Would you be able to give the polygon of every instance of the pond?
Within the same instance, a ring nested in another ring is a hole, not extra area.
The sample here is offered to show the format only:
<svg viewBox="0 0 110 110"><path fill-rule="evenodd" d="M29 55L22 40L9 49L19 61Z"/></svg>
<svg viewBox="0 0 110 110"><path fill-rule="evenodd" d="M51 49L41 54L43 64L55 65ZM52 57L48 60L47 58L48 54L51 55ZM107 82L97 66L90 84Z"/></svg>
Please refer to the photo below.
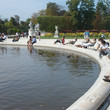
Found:
<svg viewBox="0 0 110 110"><path fill-rule="evenodd" d="M87 91L93 84L96 80L100 72L100 68L96 61L87 56L78 54L74 52L66 51L60 49L44 48L39 47L33 48L10 46L0 46L0 109L3 110L63 110L67 108L68 107Z"/></svg>

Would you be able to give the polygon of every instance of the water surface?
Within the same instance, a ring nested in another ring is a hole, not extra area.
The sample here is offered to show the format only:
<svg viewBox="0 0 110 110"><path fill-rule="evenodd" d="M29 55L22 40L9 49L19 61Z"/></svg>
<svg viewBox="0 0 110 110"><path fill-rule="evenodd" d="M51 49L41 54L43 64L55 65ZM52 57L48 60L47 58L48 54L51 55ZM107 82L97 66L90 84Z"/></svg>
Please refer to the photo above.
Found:
<svg viewBox="0 0 110 110"><path fill-rule="evenodd" d="M83 55L82 56L69 51L67 52L57 49L36 48L18 47L5 46L1 46L0 49L0 110L62 110L67 108L68 107L81 96L91 87L97 78L100 71L100 67L99 66L94 60Z"/></svg>

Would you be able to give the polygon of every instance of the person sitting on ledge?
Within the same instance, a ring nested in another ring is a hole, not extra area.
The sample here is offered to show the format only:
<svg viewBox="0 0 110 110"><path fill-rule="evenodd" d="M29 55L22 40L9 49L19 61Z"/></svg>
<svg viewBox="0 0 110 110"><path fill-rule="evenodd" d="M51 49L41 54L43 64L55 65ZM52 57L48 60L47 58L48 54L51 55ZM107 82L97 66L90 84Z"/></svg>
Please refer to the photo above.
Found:
<svg viewBox="0 0 110 110"><path fill-rule="evenodd" d="M82 43L87 43L91 40L89 38L85 38L83 42L82 40Z"/></svg>
<svg viewBox="0 0 110 110"><path fill-rule="evenodd" d="M65 42L65 37L61 38L63 39L57 39L54 43L54 44L59 43L60 43L64 44Z"/></svg>
<svg viewBox="0 0 110 110"><path fill-rule="evenodd" d="M19 37L17 36L15 37L14 37L12 41L14 42L19 41Z"/></svg>
<svg viewBox="0 0 110 110"><path fill-rule="evenodd" d="M82 47L84 45L82 44L89 43L90 40L87 38L85 38L84 41L81 41L83 42L75 46L78 47Z"/></svg>
<svg viewBox="0 0 110 110"><path fill-rule="evenodd" d="M36 37L34 35L32 38L32 44L36 43L37 41L36 42Z"/></svg>
<svg viewBox="0 0 110 110"><path fill-rule="evenodd" d="M108 48L108 44L104 41L102 41L99 49L99 56L101 60L103 54L104 55L108 55L109 60L110 58L110 49Z"/></svg>
<svg viewBox="0 0 110 110"><path fill-rule="evenodd" d="M75 44L77 40L77 38L74 39L76 40L68 42L63 45L70 44Z"/></svg>
<svg viewBox="0 0 110 110"><path fill-rule="evenodd" d="M8 36L5 35L1 35L0 40L2 43L6 38Z"/></svg>
<svg viewBox="0 0 110 110"><path fill-rule="evenodd" d="M78 45L75 46L77 47L81 47L82 49L82 47L86 48L90 46L94 46L96 42L96 38L94 39L92 40L94 41L90 41L90 39L88 43L82 43Z"/></svg>
<svg viewBox="0 0 110 110"><path fill-rule="evenodd" d="M104 41L102 38L99 38L97 44L97 46L95 50L96 51L100 48L101 42Z"/></svg>

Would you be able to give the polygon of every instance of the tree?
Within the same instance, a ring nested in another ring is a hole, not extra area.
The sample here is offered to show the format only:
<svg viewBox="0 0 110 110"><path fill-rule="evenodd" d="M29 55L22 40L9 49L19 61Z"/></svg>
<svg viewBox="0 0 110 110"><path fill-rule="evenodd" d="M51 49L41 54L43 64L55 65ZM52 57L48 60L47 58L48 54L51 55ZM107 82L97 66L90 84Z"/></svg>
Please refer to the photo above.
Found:
<svg viewBox="0 0 110 110"><path fill-rule="evenodd" d="M13 16L15 17L16 24L17 22L19 25L20 17L17 15Z"/></svg>
<svg viewBox="0 0 110 110"><path fill-rule="evenodd" d="M110 16L107 16L105 24L106 30L110 30Z"/></svg>
<svg viewBox="0 0 110 110"><path fill-rule="evenodd" d="M13 28L9 28L8 30L7 28L7 32L9 35L13 33Z"/></svg>
<svg viewBox="0 0 110 110"><path fill-rule="evenodd" d="M97 9L95 16L95 20L94 18L93 23L94 29L100 30L101 28L102 15L100 13L100 8L98 6Z"/></svg>
<svg viewBox="0 0 110 110"><path fill-rule="evenodd" d="M59 10L60 10L59 6L55 3L53 3L49 2L47 5L46 11L46 15L53 16L58 16L59 14Z"/></svg>
<svg viewBox="0 0 110 110"><path fill-rule="evenodd" d="M78 11L78 7L80 3L80 0L68 0L66 3L68 6L70 12L77 11Z"/></svg>
<svg viewBox="0 0 110 110"><path fill-rule="evenodd" d="M63 10L59 11L59 16L64 16L66 12L66 10Z"/></svg>
<svg viewBox="0 0 110 110"><path fill-rule="evenodd" d="M20 25L19 25L21 32L27 32L29 28L29 25L30 19L27 19L27 21L20 21Z"/></svg>
<svg viewBox="0 0 110 110"><path fill-rule="evenodd" d="M104 0L104 2L107 8L107 14L110 15L110 0Z"/></svg>
<svg viewBox="0 0 110 110"><path fill-rule="evenodd" d="M11 17L10 19L10 23L11 21L13 25L16 26L17 26L17 23L14 17Z"/></svg>
<svg viewBox="0 0 110 110"><path fill-rule="evenodd" d="M94 14L95 8L94 9L95 4L94 6L94 0L69 0L65 3L68 5L69 11L71 15L71 20L73 24L76 28L77 29L90 29L91 27L93 18L95 13Z"/></svg>
<svg viewBox="0 0 110 110"><path fill-rule="evenodd" d="M14 26L12 22L10 21L9 21L5 23L6 28L14 28Z"/></svg>
<svg viewBox="0 0 110 110"><path fill-rule="evenodd" d="M33 22L34 26L37 22L38 13L33 13L32 18L31 16L31 21Z"/></svg>
<svg viewBox="0 0 110 110"><path fill-rule="evenodd" d="M96 13L98 11L102 17L102 21L104 18L104 16L107 16L107 7L103 0L99 0L97 4L96 10L97 8Z"/></svg>
<svg viewBox="0 0 110 110"><path fill-rule="evenodd" d="M77 29L77 26L79 22L78 19L79 14L79 10L80 0L69 0L65 3L68 5L69 11L71 18L70 19L75 28Z"/></svg>
<svg viewBox="0 0 110 110"><path fill-rule="evenodd" d="M38 12L38 16L45 16L46 14L46 10L41 10Z"/></svg>
<svg viewBox="0 0 110 110"><path fill-rule="evenodd" d="M95 19L93 25L94 25L94 29L96 29L100 30L105 29L106 25L105 27L107 17L108 15L108 11L107 4L108 4L107 0L99 0L97 3L96 10Z"/></svg>
<svg viewBox="0 0 110 110"><path fill-rule="evenodd" d="M81 0L81 3L79 4L81 4L79 9L80 17L77 18L81 18L79 20L82 27L82 29L91 29L92 27L92 22L95 16L95 10L94 5L95 7L94 0Z"/></svg>

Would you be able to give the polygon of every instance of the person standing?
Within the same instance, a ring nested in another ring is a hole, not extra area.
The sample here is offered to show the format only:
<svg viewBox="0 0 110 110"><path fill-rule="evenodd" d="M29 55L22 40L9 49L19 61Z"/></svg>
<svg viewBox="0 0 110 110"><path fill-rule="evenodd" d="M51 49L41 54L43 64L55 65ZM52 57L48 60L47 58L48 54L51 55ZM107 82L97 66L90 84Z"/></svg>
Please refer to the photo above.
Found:
<svg viewBox="0 0 110 110"><path fill-rule="evenodd" d="M105 39L105 38L104 34L101 34L101 38L104 39Z"/></svg>
<svg viewBox="0 0 110 110"><path fill-rule="evenodd" d="M16 33L16 37L19 37L19 35L17 31Z"/></svg>
<svg viewBox="0 0 110 110"><path fill-rule="evenodd" d="M86 34L87 34L87 38L89 38L89 31L87 31Z"/></svg>
<svg viewBox="0 0 110 110"><path fill-rule="evenodd" d="M87 37L86 30L84 33L84 39L88 38Z"/></svg>
<svg viewBox="0 0 110 110"><path fill-rule="evenodd" d="M38 34L39 38L39 42L40 41L40 37L41 35L40 30Z"/></svg>

